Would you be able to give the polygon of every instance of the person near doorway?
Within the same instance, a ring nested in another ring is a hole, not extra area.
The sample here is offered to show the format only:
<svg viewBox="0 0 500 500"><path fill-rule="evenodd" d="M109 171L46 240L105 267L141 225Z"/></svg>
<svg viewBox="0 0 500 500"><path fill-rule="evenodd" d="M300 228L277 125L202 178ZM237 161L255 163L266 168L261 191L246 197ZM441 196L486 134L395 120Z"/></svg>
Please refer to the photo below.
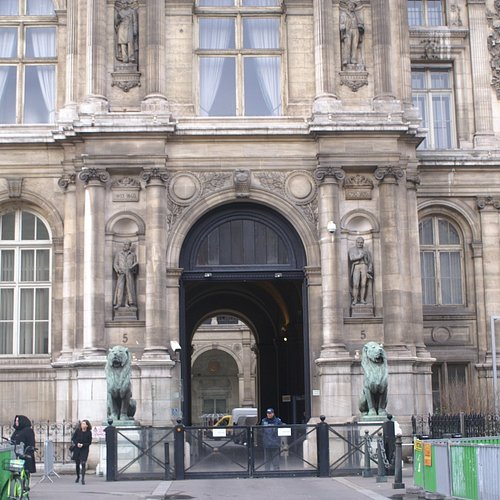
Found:
<svg viewBox="0 0 500 500"><path fill-rule="evenodd" d="M276 416L273 408L267 408L266 415L261 421L261 425L267 427L263 429L263 440L264 458L265 470L267 471L280 469L280 451L281 439L278 433L278 429L275 427L283 424L282 420Z"/></svg>

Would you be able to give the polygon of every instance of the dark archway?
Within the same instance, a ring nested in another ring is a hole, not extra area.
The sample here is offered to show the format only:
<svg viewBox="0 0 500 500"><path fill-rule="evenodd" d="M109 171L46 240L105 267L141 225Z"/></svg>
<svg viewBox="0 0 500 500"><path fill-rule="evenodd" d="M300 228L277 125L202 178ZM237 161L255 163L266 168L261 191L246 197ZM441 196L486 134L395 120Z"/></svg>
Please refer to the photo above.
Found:
<svg viewBox="0 0 500 500"><path fill-rule="evenodd" d="M252 326L257 343L258 361L257 367L259 411L265 406L275 406L283 420L290 423L299 422L310 416L309 361L304 267L306 262L302 243L292 225L281 215L266 207L245 202L222 206L199 219L189 232L182 246L180 264L183 269L180 298L181 320L182 371L184 395L183 414L186 423L191 423L190 373L191 339L200 323L215 312L227 311Z"/></svg>

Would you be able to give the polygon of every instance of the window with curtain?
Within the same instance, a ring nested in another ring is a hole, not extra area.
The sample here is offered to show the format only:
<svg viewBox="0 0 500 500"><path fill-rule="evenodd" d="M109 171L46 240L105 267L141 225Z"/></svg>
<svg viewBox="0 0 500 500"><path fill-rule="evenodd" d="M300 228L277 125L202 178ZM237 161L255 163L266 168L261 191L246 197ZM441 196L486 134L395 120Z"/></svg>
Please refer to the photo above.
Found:
<svg viewBox="0 0 500 500"><path fill-rule="evenodd" d="M198 0L197 5L198 35L199 111L200 116L278 116L282 114L282 61L281 26L282 8L280 0Z"/></svg>
<svg viewBox="0 0 500 500"><path fill-rule="evenodd" d="M0 124L38 124L51 123L55 120L56 64L56 19L52 0L0 0Z"/></svg>
<svg viewBox="0 0 500 500"><path fill-rule="evenodd" d="M444 2L441 0L408 0L408 21L410 27L423 26L441 26L445 25L444 8Z"/></svg>
<svg viewBox="0 0 500 500"><path fill-rule="evenodd" d="M446 219L438 216L432 216L421 221L419 225L420 258L423 301L423 305L464 305L463 278L463 244L458 229Z"/></svg>
<svg viewBox="0 0 500 500"><path fill-rule="evenodd" d="M455 147L454 111L452 81L452 76L450 68L413 68L411 77L413 105L418 108L422 121L421 126L428 129L428 134L424 141L419 145L419 149L449 149Z"/></svg>
<svg viewBox="0 0 500 500"><path fill-rule="evenodd" d="M44 354L49 353L51 277L51 239L46 225L38 216L30 212L17 210L0 215L0 355L23 355Z"/></svg>

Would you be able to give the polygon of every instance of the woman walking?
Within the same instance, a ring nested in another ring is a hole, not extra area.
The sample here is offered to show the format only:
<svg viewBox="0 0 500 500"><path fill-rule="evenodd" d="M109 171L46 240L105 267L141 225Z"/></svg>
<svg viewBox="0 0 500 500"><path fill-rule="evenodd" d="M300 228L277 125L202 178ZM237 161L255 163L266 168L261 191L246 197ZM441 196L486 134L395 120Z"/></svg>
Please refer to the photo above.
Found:
<svg viewBox="0 0 500 500"><path fill-rule="evenodd" d="M78 483L80 479L80 469L81 471L81 482L83 486L85 482L86 463L88 458L89 450L92 441L91 424L87 419L81 421L78 427L73 434L72 438L73 452L72 458L76 464L76 474L77 476L75 482Z"/></svg>
<svg viewBox="0 0 500 500"><path fill-rule="evenodd" d="M16 415L14 421L14 431L11 437L11 441L17 445L24 443L24 447L28 449L26 454L25 465L26 470L30 473L36 472L35 455L34 456L35 448L35 436L30 419L23 415ZM25 450L21 450L22 453Z"/></svg>

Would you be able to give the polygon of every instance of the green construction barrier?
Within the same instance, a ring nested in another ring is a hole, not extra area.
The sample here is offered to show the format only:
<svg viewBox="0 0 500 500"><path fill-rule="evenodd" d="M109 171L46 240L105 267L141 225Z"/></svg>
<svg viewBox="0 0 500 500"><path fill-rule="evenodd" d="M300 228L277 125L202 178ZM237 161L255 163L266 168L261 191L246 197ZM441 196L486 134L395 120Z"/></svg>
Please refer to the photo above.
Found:
<svg viewBox="0 0 500 500"><path fill-rule="evenodd" d="M13 447L9 446L0 448L0 492L2 492L5 484L7 483L11 475L10 471L4 469L4 464L11 459ZM0 500L7 500L7 491L4 496L2 495Z"/></svg>
<svg viewBox="0 0 500 500"><path fill-rule="evenodd" d="M424 490L435 493L437 491L436 480L436 469L437 469L434 450L432 443L428 441L424 441L423 448L423 466L424 486Z"/></svg>
<svg viewBox="0 0 500 500"><path fill-rule="evenodd" d="M413 446L414 454L414 484L422 488L424 487L423 464L423 441L418 439L414 439L414 448Z"/></svg>
<svg viewBox="0 0 500 500"><path fill-rule="evenodd" d="M452 495L458 497L473 500L479 500L478 485L477 450L473 445L465 446L455 444L450 448L451 456L451 485ZM485 444L485 440L481 440L480 444Z"/></svg>

